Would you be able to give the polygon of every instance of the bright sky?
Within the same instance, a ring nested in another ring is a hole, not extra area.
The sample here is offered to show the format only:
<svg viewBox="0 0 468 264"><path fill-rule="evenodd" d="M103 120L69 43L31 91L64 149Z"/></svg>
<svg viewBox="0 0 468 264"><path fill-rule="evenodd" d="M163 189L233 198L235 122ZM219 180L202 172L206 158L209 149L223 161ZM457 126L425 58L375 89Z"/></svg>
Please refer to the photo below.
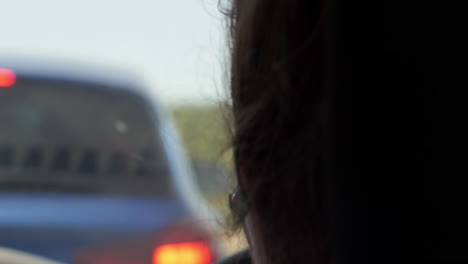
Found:
<svg viewBox="0 0 468 264"><path fill-rule="evenodd" d="M0 54L10 54L42 56L57 58L67 58L104 65L108 64L126 68L141 75L147 83L160 97L166 104L200 102L212 102L222 98L226 92L223 86L223 77L226 67L224 61L226 49L223 16L218 10L218 0L0 0L0 23L1 27Z"/></svg>

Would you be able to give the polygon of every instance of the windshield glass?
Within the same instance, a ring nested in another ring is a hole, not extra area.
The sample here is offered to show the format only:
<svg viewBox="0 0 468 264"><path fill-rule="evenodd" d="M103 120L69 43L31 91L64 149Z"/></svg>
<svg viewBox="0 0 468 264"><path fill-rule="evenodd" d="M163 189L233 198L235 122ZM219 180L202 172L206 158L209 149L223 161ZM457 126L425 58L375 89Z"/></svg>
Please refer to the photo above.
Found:
<svg viewBox="0 0 468 264"><path fill-rule="evenodd" d="M4 128L0 130L0 178L0 188L12 190L15 184L22 190L41 190L48 189L56 191L75 189L85 191L122 193L130 188L132 192L151 192L151 188L146 188L151 180L160 179L153 188L155 193L167 190L167 182L160 180L167 178L168 167L160 142L157 118L143 99L130 91L111 89L96 85L91 88L80 84L40 81L36 81L30 84L16 85L8 89L0 89L0 122Z"/></svg>
<svg viewBox="0 0 468 264"><path fill-rule="evenodd" d="M64 263L91 264L114 263L162 264L155 260L166 257L164 252L187 252L208 257L202 264L216 263L222 258L246 246L241 234L238 239L227 239L224 219L229 219L228 195L235 185L227 119L229 47L226 11L232 1L216 0L177 0L165 1L143 0L14 0L0 0L2 35L0 43L0 235L0 247L22 251ZM185 263L183 253L170 255L175 262Z"/></svg>

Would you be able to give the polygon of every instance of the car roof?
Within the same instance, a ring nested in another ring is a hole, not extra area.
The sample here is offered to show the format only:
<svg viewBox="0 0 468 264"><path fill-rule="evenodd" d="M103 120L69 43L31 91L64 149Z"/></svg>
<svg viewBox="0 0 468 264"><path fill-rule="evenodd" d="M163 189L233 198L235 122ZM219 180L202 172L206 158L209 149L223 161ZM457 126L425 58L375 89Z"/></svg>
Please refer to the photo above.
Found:
<svg viewBox="0 0 468 264"><path fill-rule="evenodd" d="M126 69L120 68L110 65L98 65L76 60L67 60L55 58L0 55L0 68L5 68L13 71L17 76L21 77L51 80L80 82L113 87L128 90L142 90L145 86L141 78L136 73Z"/></svg>

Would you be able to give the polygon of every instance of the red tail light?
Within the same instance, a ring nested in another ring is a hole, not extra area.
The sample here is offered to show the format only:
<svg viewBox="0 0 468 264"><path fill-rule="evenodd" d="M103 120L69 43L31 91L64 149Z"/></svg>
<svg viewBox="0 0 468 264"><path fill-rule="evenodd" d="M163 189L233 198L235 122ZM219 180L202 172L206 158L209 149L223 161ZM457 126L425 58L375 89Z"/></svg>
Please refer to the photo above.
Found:
<svg viewBox="0 0 468 264"><path fill-rule="evenodd" d="M176 224L170 227L167 227L165 231L154 235L148 235L133 237L133 236L102 245L94 245L89 248L83 248L77 251L75 256L74 263L81 264L211 264L216 262L218 257L218 251L212 234L197 224L189 223L187 224Z"/></svg>
<svg viewBox="0 0 468 264"><path fill-rule="evenodd" d="M8 69L2 68L0 68L0 88L4 88L9 87L15 84L16 82L16 74L12 71Z"/></svg>
<svg viewBox="0 0 468 264"><path fill-rule="evenodd" d="M212 260L212 256L210 248L206 244L202 243L182 243L178 244L171 244L159 246L154 252L153 257L153 264L210 264Z"/></svg>

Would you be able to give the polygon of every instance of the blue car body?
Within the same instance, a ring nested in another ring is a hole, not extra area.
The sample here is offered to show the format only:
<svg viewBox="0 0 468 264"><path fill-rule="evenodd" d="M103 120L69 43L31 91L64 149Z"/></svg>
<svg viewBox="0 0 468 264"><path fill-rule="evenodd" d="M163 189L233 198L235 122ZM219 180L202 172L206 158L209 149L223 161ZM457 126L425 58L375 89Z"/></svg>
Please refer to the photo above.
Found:
<svg viewBox="0 0 468 264"><path fill-rule="evenodd" d="M17 76L18 80L23 80L30 84L36 82L52 82L71 83L83 85L98 86L105 90L129 93L144 101L152 115L158 131L158 136L161 143L159 151L163 154L167 169L168 195L145 193L114 193L110 194L95 192L86 193L74 192L35 191L31 192L22 189L14 190L0 190L0 246L23 251L66 263L74 263L77 252L84 248L91 248L114 243L137 240L143 237L157 236L175 224L190 219L197 221L212 213L202 204L203 200L198 192L189 166L175 129L169 116L154 98L137 79L125 72L90 67L86 65L40 61L33 61L26 59L0 58L0 68L11 69Z"/></svg>

